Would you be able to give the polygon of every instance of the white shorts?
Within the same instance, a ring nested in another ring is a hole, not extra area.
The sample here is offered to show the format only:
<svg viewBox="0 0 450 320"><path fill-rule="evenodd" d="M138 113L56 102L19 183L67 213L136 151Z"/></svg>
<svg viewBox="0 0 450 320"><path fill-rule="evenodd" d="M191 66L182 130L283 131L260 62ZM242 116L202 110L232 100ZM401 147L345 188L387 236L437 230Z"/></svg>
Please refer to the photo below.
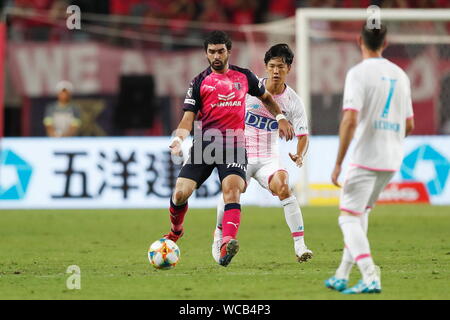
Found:
<svg viewBox="0 0 450 320"><path fill-rule="evenodd" d="M258 181L261 186L269 191L269 184L271 179L275 173L279 171L283 171L288 172L281 164L279 158L269 158L267 159L249 160L249 164L247 166L247 171L246 176L247 184L249 184L252 177L253 178Z"/></svg>
<svg viewBox="0 0 450 320"><path fill-rule="evenodd" d="M351 214L360 215L364 213L368 207L372 209L380 194L389 182L395 173L391 171L377 171L369 170L354 166L352 166L349 170L341 192L340 203L340 210L351 213Z"/></svg>

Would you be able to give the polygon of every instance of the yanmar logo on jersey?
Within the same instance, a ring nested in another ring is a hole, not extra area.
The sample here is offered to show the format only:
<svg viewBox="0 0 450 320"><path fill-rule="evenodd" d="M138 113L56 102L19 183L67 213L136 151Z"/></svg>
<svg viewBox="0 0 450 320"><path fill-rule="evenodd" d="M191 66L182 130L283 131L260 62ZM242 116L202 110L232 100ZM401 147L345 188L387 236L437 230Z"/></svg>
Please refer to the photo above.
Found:
<svg viewBox="0 0 450 320"><path fill-rule="evenodd" d="M218 94L218 99L222 101L227 101L231 100L235 98L235 93L233 92L227 95Z"/></svg>
<svg viewBox="0 0 450 320"><path fill-rule="evenodd" d="M235 98L235 94L233 91L231 94L225 95L218 94L218 100L220 100L220 102L215 104L211 104L211 106L212 108L217 107L238 107L242 106L242 101L231 101Z"/></svg>

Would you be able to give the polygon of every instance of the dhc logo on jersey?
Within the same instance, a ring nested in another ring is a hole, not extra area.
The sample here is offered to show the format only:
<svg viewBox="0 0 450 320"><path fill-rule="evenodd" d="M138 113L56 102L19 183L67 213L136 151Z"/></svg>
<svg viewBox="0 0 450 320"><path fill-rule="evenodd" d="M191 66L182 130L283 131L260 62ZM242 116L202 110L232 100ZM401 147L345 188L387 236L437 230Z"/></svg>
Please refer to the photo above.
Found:
<svg viewBox="0 0 450 320"><path fill-rule="evenodd" d="M278 130L278 124L276 120L259 115L254 114L250 112L247 112L246 117L245 123L250 126L252 126L262 130L270 131L274 131Z"/></svg>

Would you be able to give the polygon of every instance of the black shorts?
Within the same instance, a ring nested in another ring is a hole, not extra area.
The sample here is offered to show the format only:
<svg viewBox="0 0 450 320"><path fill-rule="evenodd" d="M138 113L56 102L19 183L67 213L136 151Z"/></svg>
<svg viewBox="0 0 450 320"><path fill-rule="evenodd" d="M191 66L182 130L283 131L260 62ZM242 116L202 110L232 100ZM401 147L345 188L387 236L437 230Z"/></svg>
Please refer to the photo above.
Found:
<svg viewBox="0 0 450 320"><path fill-rule="evenodd" d="M194 147L191 147L189 158L183 166L178 176L180 178L186 178L195 181L197 184L197 189L208 179L215 167L217 168L220 181L222 183L227 176L235 174L241 177L246 182L246 175L248 160L245 148L241 147L236 147L232 150L225 150L223 156L212 164L211 161L206 162L204 159L196 159L202 161L195 161L194 152ZM227 157L226 158L227 152L233 152L228 155L235 155Z"/></svg>

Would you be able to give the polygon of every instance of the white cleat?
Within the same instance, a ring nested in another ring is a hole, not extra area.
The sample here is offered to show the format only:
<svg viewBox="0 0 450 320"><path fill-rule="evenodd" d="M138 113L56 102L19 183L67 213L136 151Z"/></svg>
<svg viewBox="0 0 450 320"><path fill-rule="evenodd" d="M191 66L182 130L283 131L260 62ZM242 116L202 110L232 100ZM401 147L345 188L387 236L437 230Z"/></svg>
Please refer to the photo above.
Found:
<svg viewBox="0 0 450 320"><path fill-rule="evenodd" d="M215 231L214 232L214 239L212 245L212 255L214 259L217 263L219 263L220 257L220 251L222 243L222 230L216 227Z"/></svg>
<svg viewBox="0 0 450 320"><path fill-rule="evenodd" d="M304 245L298 245L300 246L295 246L295 249L297 260L300 263L306 262L312 258L313 256L313 252L310 250Z"/></svg>

